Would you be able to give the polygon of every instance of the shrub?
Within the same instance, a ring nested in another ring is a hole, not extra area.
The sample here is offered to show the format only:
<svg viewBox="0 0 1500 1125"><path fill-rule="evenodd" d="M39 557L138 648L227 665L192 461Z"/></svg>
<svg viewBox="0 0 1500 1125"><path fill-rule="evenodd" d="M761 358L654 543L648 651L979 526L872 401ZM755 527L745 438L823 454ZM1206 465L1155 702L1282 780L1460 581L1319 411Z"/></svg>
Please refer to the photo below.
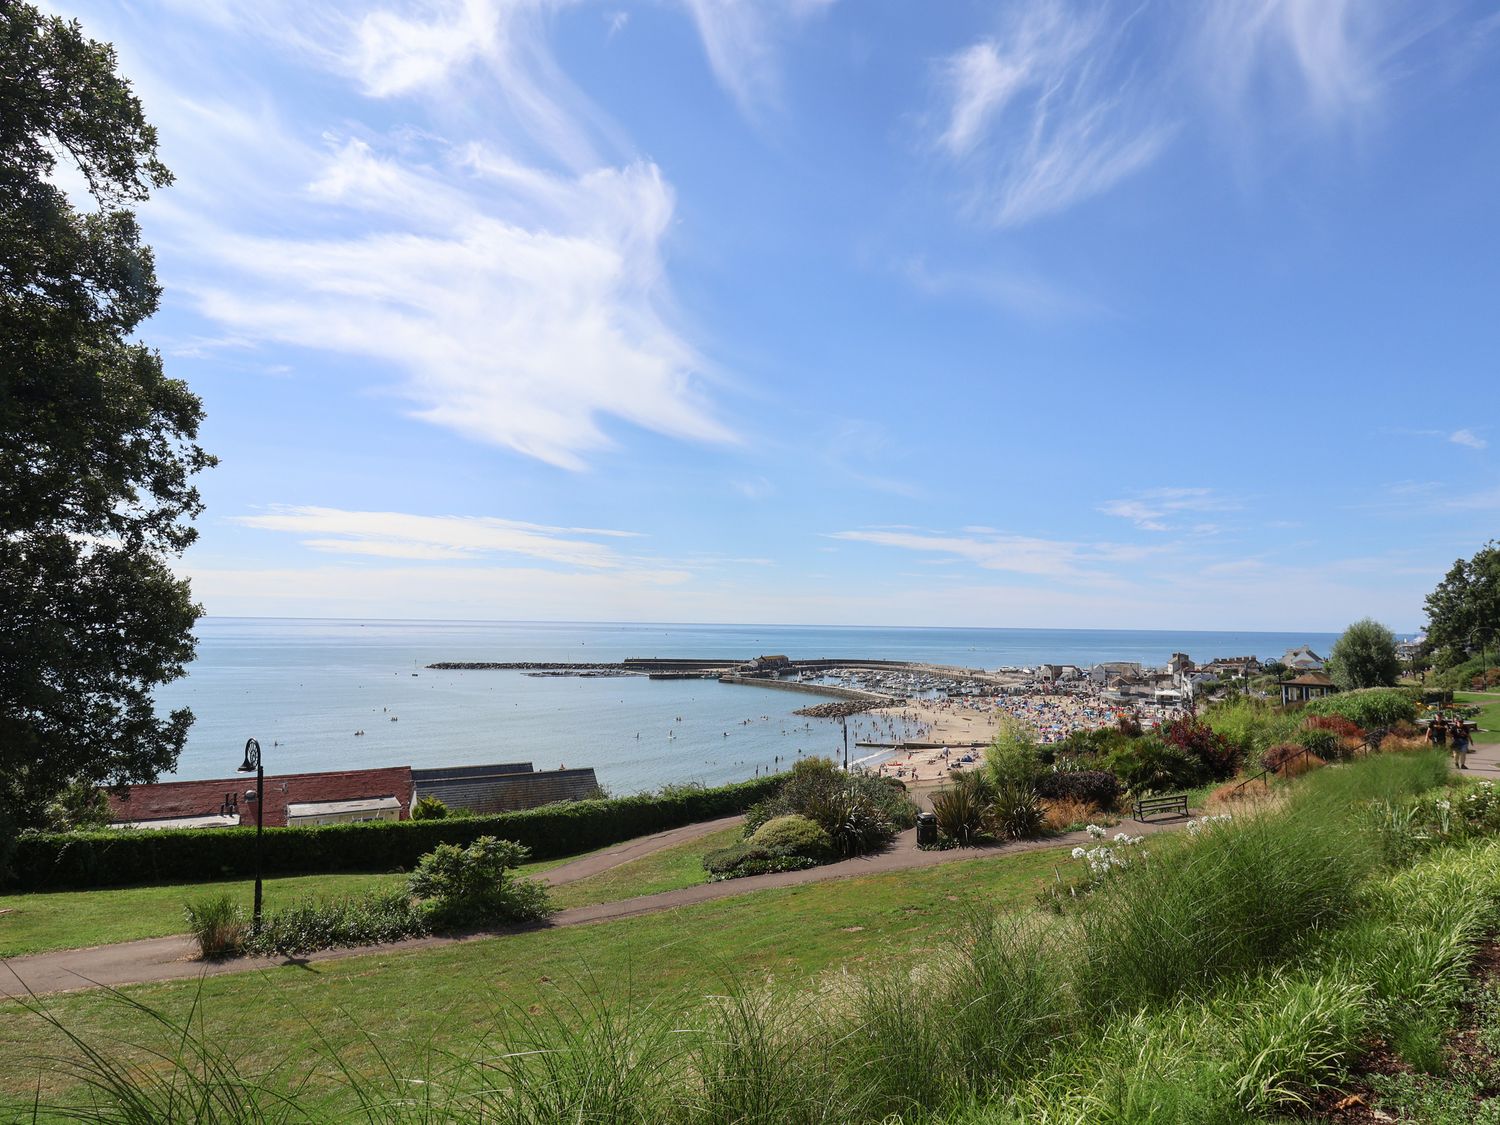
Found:
<svg viewBox="0 0 1500 1125"><path fill-rule="evenodd" d="M240 951L247 929L241 908L229 893L191 901L185 904L185 918L191 934L198 943L201 957L218 958L232 955Z"/></svg>
<svg viewBox="0 0 1500 1125"><path fill-rule="evenodd" d="M1208 725L1193 718L1183 718L1166 724L1161 730L1160 737L1165 744L1176 749L1189 759L1197 763L1201 777L1210 780L1223 780L1233 776L1243 756L1240 748Z"/></svg>
<svg viewBox="0 0 1500 1125"><path fill-rule="evenodd" d="M813 821L828 835L835 853L845 856L864 854L890 842L897 830L914 826L917 811L902 787L896 788L877 776L862 772L845 773L826 758L813 757L798 762L777 793L748 810L743 835L748 840L772 819L795 814Z"/></svg>
<svg viewBox="0 0 1500 1125"><path fill-rule="evenodd" d="M747 842L752 847L761 848L778 855L798 855L823 863L833 855L833 845L827 831L811 820L796 813L772 819L759 828Z"/></svg>
<svg viewBox="0 0 1500 1125"><path fill-rule="evenodd" d="M1027 784L1016 782L1006 782L995 787L991 816L992 830L999 837L1011 839L1028 839L1040 835L1043 824L1043 813L1039 799L1034 788Z"/></svg>
<svg viewBox="0 0 1500 1125"><path fill-rule="evenodd" d="M1340 714L1331 715L1311 715L1304 720L1304 729L1331 731L1341 739L1358 744L1366 739L1366 732L1356 723Z"/></svg>
<svg viewBox="0 0 1500 1125"><path fill-rule="evenodd" d="M411 809L411 820L434 820L445 819L449 814L448 806L440 799L434 796L428 795L419 798L413 805Z"/></svg>
<svg viewBox="0 0 1500 1125"><path fill-rule="evenodd" d="M984 768L993 782L998 785L1010 782L1031 783L1043 772L1043 765L1035 734L1030 728L1014 721L1005 721L1001 726L984 757Z"/></svg>
<svg viewBox="0 0 1500 1125"><path fill-rule="evenodd" d="M1339 715L1354 722L1366 730L1389 727L1402 720L1411 721L1417 717L1418 699L1412 691L1402 688L1371 688L1338 693L1309 702L1304 710L1311 715Z"/></svg>
<svg viewBox="0 0 1500 1125"><path fill-rule="evenodd" d="M967 846L990 834L992 826L994 788L981 774L955 776L954 783L932 794L931 803L940 836L960 845Z"/></svg>
<svg viewBox="0 0 1500 1125"><path fill-rule="evenodd" d="M1089 803L1101 809L1112 808L1122 793L1121 780L1112 773L1101 770L1050 771L1039 776L1034 786L1038 795L1051 800L1073 800Z"/></svg>
<svg viewBox="0 0 1500 1125"><path fill-rule="evenodd" d="M1244 752L1247 757L1253 758L1275 744L1288 741L1300 723L1300 718L1285 711L1265 700L1242 697L1229 701L1212 703L1203 713L1203 719L1210 727Z"/></svg>
<svg viewBox="0 0 1500 1125"><path fill-rule="evenodd" d="M429 915L414 905L409 894L404 889L331 899L306 899L266 915L259 930L246 940L244 947L247 952L295 955L322 949L365 945L394 941L427 933Z"/></svg>
<svg viewBox="0 0 1500 1125"><path fill-rule="evenodd" d="M541 859L572 855L679 826L736 814L778 791L786 777L781 775L711 789L687 788L604 801L579 801L496 815L436 820L385 822L268 829L257 846L255 827L36 834L17 840L12 861L13 884L19 891L160 882L178 883L217 880L254 874L258 854L264 874L408 870L424 855L443 843L465 846L486 835L517 841Z"/></svg>
<svg viewBox="0 0 1500 1125"><path fill-rule="evenodd" d="M1130 749L1114 752L1104 763L1132 793L1159 792L1193 787L1199 783L1203 766L1178 748L1166 744L1154 736L1147 736L1135 741Z"/></svg>
<svg viewBox="0 0 1500 1125"><path fill-rule="evenodd" d="M701 862L714 882L755 875L810 868L818 865L818 861L808 856L779 853L765 847L744 843L708 852Z"/></svg>
<svg viewBox="0 0 1500 1125"><path fill-rule="evenodd" d="M1310 751L1325 760L1336 759L1346 756L1346 745L1344 739L1331 730L1313 727L1299 732L1295 737L1296 745Z"/></svg>
<svg viewBox="0 0 1500 1125"><path fill-rule="evenodd" d="M1085 825L1097 819L1101 810L1091 802L1071 797L1051 798L1044 802L1043 819L1043 827L1049 831L1062 832L1081 830Z"/></svg>
<svg viewBox="0 0 1500 1125"><path fill-rule="evenodd" d="M541 919L552 911L545 884L529 879L505 879L505 872L525 861L529 854L525 846L484 835L465 848L443 843L421 859L408 880L409 894L423 901L423 908L433 929L511 924Z"/></svg>

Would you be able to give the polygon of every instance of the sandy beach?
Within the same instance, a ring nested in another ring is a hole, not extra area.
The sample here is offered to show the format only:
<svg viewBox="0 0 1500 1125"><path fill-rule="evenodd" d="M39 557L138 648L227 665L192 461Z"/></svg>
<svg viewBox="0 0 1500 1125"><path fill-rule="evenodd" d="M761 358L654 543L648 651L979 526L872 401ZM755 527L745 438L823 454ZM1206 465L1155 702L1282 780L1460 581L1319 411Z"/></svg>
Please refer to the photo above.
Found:
<svg viewBox="0 0 1500 1125"><path fill-rule="evenodd" d="M904 780L917 803L926 808L929 794L946 783L950 769L960 764L970 769L983 760L983 750L1007 721L1018 721L1033 729L1042 743L1058 742L1074 731L1113 725L1121 709L1089 696L1066 694L1040 694L971 699L959 698L914 700L870 713L908 731L908 741L936 743L937 747L905 750L875 767L879 773Z"/></svg>

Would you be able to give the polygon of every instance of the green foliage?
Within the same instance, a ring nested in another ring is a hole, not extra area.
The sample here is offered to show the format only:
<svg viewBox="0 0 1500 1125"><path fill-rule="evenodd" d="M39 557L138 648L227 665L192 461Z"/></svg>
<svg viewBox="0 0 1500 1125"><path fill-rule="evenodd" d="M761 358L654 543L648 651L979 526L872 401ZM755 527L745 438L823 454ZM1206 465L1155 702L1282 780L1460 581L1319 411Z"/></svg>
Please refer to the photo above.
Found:
<svg viewBox="0 0 1500 1125"><path fill-rule="evenodd" d="M450 812L448 806L440 799L434 796L428 795L417 799L412 806L410 815L412 820L439 820L447 818Z"/></svg>
<svg viewBox="0 0 1500 1125"><path fill-rule="evenodd" d="M189 931L198 943L201 957L216 958L232 955L240 951L247 931L247 925L240 907L228 893L191 901L184 904L184 914Z"/></svg>
<svg viewBox="0 0 1500 1125"><path fill-rule="evenodd" d="M421 859L408 881L409 894L421 901L430 926L437 930L512 924L538 920L552 912L545 883L529 879L506 879L504 873L529 859L528 849L516 843L483 835L465 848L443 843Z"/></svg>
<svg viewBox="0 0 1500 1125"><path fill-rule="evenodd" d="M1370 618L1365 618L1349 626L1334 644L1327 665L1329 675L1342 691L1396 685L1401 669L1396 649L1396 639L1389 629Z"/></svg>
<svg viewBox="0 0 1500 1125"><path fill-rule="evenodd" d="M1116 750L1103 761L1104 766L1119 778L1129 792L1138 795L1149 792L1157 793L1192 788L1204 780L1203 766L1178 747L1169 745L1153 734L1135 740L1128 749Z"/></svg>
<svg viewBox="0 0 1500 1125"><path fill-rule="evenodd" d="M1004 839L1030 839L1041 834L1044 814L1035 790L1031 785L1018 781L1006 781L995 786L991 816L994 834Z"/></svg>
<svg viewBox="0 0 1500 1125"><path fill-rule="evenodd" d="M19 891L142 883L206 881L253 874L258 849L265 874L407 870L440 843L466 845L487 834L518 842L538 860L576 854L663 830L740 813L780 788L785 776L773 776L716 788L682 788L668 795L648 794L605 801L578 801L492 816L267 829L257 849L255 828L198 829L39 834L19 839L15 846L13 883Z"/></svg>
<svg viewBox="0 0 1500 1125"><path fill-rule="evenodd" d="M191 477L214 462L195 442L203 408L184 383L165 377L160 356L135 336L159 305L153 260L129 208L172 179L156 156L156 138L127 82L116 73L113 49L85 38L78 25L16 1L0 6L0 73L5 107L0 119L0 418L0 740L0 822L38 826L47 802L70 785L150 780L176 764L193 716L186 708L159 716L152 706L151 689L181 676L195 649L191 629L200 611L171 563L196 537L190 522L203 507ZM53 174L77 168L95 206L77 211Z"/></svg>
<svg viewBox="0 0 1500 1125"><path fill-rule="evenodd" d="M46 831L59 832L108 828L111 818L108 800L104 792L96 787L85 783L74 783L47 804L44 813Z"/></svg>
<svg viewBox="0 0 1500 1125"><path fill-rule="evenodd" d="M815 822L829 836L835 853L843 857L864 854L887 845L898 830L914 826L917 811L902 787L893 786L880 777L857 771L846 774L826 758L814 757L799 760L776 794L747 811L744 836L749 839L771 819L788 815L800 815Z"/></svg>
<svg viewBox="0 0 1500 1125"><path fill-rule="evenodd" d="M1300 716L1289 713L1267 700L1241 696L1229 701L1217 701L1204 710L1202 718L1212 729L1242 751L1248 760L1256 759L1272 746L1289 741L1302 722Z"/></svg>
<svg viewBox="0 0 1500 1125"><path fill-rule="evenodd" d="M1112 809L1122 793L1120 779L1108 771L1084 769L1046 771L1036 781L1035 788L1038 795L1045 798L1072 799L1088 802L1101 809Z"/></svg>
<svg viewBox="0 0 1500 1125"><path fill-rule="evenodd" d="M954 777L949 785L932 793L931 806L941 838L962 846L968 846L994 833L994 812L995 786L986 773L964 773Z"/></svg>
<svg viewBox="0 0 1500 1125"><path fill-rule="evenodd" d="M710 876L710 882L784 871L808 869L826 861L809 856L749 843L742 843L708 852L703 859L703 866Z"/></svg>
<svg viewBox="0 0 1500 1125"><path fill-rule="evenodd" d="M746 841L750 846L761 848L776 854L803 856L821 863L833 856L833 844L827 832L815 822L801 815L790 814L767 821Z"/></svg>
<svg viewBox="0 0 1500 1125"><path fill-rule="evenodd" d="M401 889L385 892L337 898L310 898L270 912L263 917L262 927L243 942L243 950L249 953L296 955L329 948L350 947L396 941L428 933L430 914L415 907L410 894Z"/></svg>
<svg viewBox="0 0 1500 1125"><path fill-rule="evenodd" d="M1367 731L1391 727L1402 721L1412 722L1418 714L1418 699L1414 691L1404 688L1371 688L1348 692L1342 692L1316 699L1306 704L1303 714L1322 715L1338 715L1348 719Z"/></svg>
<svg viewBox="0 0 1500 1125"><path fill-rule="evenodd" d="M1458 560L1424 602L1428 618L1428 649L1434 654L1439 669L1449 668L1486 649L1492 652L1500 645L1500 545L1491 540L1469 560Z"/></svg>
<svg viewBox="0 0 1500 1125"><path fill-rule="evenodd" d="M1295 737L1296 744L1310 751L1326 761L1331 761L1343 756L1344 742L1337 733L1331 730L1319 728L1303 728Z"/></svg>
<svg viewBox="0 0 1500 1125"><path fill-rule="evenodd" d="M996 785L1013 782L1033 785L1045 768L1034 731L1018 722L1004 721L984 755L984 768Z"/></svg>

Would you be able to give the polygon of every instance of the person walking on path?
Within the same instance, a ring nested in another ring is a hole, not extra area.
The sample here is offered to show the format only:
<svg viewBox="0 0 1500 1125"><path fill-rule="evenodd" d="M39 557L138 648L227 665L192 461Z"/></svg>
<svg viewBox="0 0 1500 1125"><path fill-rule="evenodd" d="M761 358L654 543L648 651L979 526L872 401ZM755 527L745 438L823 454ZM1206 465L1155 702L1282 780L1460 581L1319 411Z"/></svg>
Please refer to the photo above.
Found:
<svg viewBox="0 0 1500 1125"><path fill-rule="evenodd" d="M1438 712L1429 725L1427 737L1429 742L1436 746L1445 747L1447 743L1447 726L1441 712Z"/></svg>
<svg viewBox="0 0 1500 1125"><path fill-rule="evenodd" d="M1468 769L1467 760L1470 744L1470 735L1465 723L1461 720L1454 724L1451 741L1455 767L1459 769Z"/></svg>

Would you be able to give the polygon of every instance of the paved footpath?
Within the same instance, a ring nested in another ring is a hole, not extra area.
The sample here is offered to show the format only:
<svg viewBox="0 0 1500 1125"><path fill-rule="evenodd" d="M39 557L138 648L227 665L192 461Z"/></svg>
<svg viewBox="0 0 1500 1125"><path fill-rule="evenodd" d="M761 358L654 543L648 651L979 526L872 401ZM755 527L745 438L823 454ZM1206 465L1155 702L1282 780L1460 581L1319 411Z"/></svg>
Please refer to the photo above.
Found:
<svg viewBox="0 0 1500 1125"><path fill-rule="evenodd" d="M308 964L352 957L424 950L497 936L490 933L461 937L429 937L393 943L321 951L298 957L245 957L206 962L198 959L196 943L188 936L149 939L85 949L36 954L0 961L0 999L151 982L182 980ZM667 892L562 910L552 917L543 929L612 921L769 889L928 867L950 862L987 857L999 858L1047 848L1070 847L1091 840L1084 832L981 849L916 850L914 829L901 834L886 852L809 869L692 886ZM735 823L738 818L726 818L631 841L615 849L562 865L540 876L553 885L569 882ZM1146 823L1127 818L1109 831L1140 835L1180 827L1186 820L1175 816Z"/></svg>

